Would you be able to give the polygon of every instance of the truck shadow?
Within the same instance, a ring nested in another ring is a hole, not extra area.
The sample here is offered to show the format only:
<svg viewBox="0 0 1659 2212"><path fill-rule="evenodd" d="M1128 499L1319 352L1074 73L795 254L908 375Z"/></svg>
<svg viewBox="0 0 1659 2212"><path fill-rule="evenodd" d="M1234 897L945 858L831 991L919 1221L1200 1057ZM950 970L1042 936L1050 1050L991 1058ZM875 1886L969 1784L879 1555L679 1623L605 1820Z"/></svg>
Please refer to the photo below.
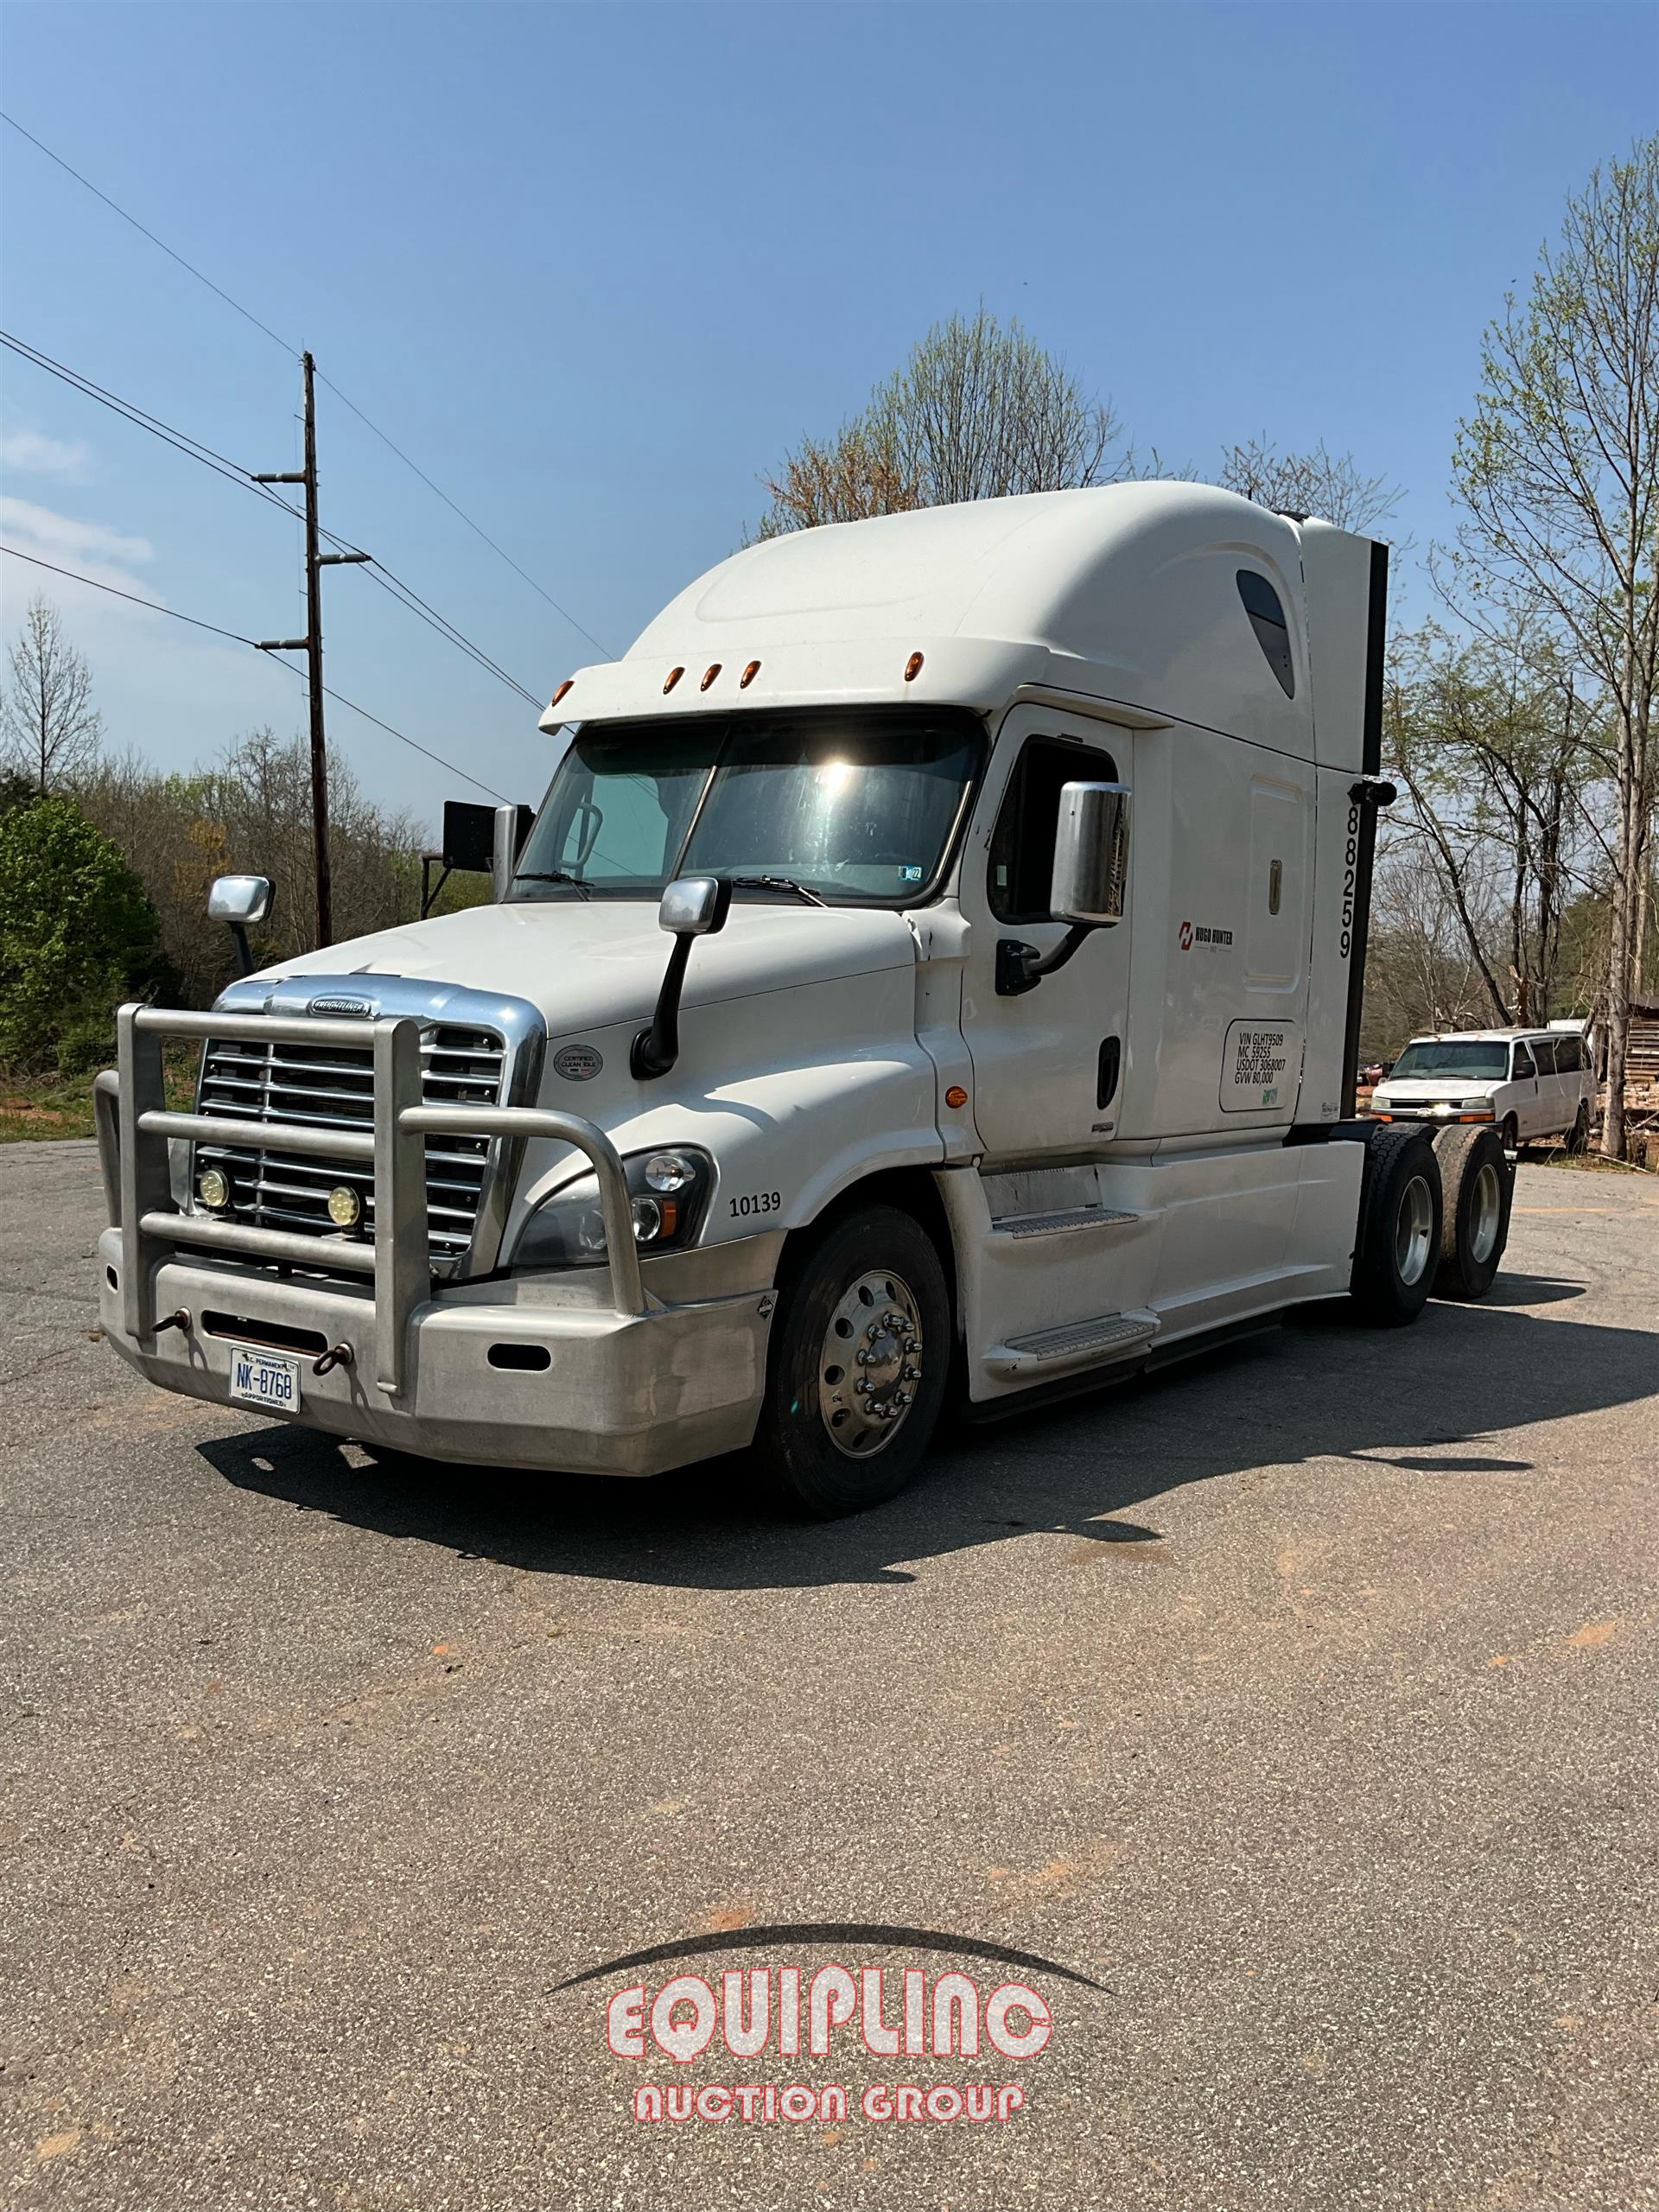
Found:
<svg viewBox="0 0 1659 2212"><path fill-rule="evenodd" d="M1659 1389L1659 1334L1552 1319L1498 1307L1434 1305L1410 1332L1365 1332L1338 1310L1307 1312L1275 1334L1209 1359L941 1442L920 1484L883 1509L830 1525L785 1522L756 1506L734 1462L713 1462L643 1483L448 1465L352 1448L288 1424L237 1433L199 1447L226 1482L367 1529L537 1573L668 1587L740 1589L913 1583L929 1560L1033 1531L1058 1531L1110 1546L1156 1542L1160 1532L1147 1521L1110 1520L1178 1488L1277 1464L1327 1459L1398 1470L1403 1480L1510 1482L1533 1465L1495 1433L1635 1402ZM1539 1301L1572 1294L1572 1285L1531 1283Z"/></svg>

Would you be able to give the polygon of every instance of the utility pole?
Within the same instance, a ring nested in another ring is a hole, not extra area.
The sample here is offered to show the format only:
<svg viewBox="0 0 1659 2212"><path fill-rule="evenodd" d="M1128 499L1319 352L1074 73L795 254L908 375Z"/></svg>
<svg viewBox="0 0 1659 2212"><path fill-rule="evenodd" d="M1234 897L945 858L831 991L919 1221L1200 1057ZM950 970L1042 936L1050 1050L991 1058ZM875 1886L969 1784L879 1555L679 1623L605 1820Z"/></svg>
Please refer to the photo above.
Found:
<svg viewBox="0 0 1659 2212"><path fill-rule="evenodd" d="M302 357L303 377L303 470L255 475L257 484L301 484L304 488L308 635L302 639L259 641L259 650L307 652L317 941L319 949L333 943L332 887L328 836L327 777L322 677L322 620L320 571L322 566L365 563L372 557L363 552L321 553L315 430L314 358L308 350Z"/></svg>

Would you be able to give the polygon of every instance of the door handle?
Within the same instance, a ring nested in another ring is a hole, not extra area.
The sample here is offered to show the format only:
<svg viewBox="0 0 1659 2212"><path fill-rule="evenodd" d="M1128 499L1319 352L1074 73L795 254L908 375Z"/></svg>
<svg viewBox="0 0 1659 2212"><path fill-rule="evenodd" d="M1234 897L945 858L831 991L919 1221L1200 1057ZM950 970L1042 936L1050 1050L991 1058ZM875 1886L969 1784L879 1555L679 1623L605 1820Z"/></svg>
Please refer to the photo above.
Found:
<svg viewBox="0 0 1659 2212"><path fill-rule="evenodd" d="M1119 1079L1122 1053L1120 1038L1115 1034L1103 1039L1100 1046L1097 1063L1096 1109L1101 1110L1109 1104L1116 1093Z"/></svg>

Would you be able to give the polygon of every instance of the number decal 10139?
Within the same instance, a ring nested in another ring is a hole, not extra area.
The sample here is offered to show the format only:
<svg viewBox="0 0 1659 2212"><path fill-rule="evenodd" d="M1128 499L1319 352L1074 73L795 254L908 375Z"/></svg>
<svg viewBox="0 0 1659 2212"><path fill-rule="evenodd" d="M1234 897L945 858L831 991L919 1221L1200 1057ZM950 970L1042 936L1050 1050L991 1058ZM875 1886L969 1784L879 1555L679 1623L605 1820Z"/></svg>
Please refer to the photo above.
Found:
<svg viewBox="0 0 1659 2212"><path fill-rule="evenodd" d="M781 1209L782 1202L781 1194L778 1190L732 1196L728 1202L732 1216L740 1217L772 1213Z"/></svg>

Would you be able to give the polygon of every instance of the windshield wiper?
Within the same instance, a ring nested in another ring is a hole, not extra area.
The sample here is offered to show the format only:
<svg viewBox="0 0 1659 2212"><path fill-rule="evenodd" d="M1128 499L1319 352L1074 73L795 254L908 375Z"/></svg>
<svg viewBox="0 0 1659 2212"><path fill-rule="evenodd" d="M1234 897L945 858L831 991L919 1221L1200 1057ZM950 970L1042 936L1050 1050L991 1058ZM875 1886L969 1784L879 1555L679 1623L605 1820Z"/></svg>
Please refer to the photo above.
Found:
<svg viewBox="0 0 1659 2212"><path fill-rule="evenodd" d="M794 879L780 875L761 874L758 875L735 875L728 879L734 887L767 889L791 893L805 902L818 906L826 906L829 903L815 892Z"/></svg>
<svg viewBox="0 0 1659 2212"><path fill-rule="evenodd" d="M591 896L590 887L585 879L562 870L556 869L548 871L516 871L512 880L514 883L521 881L546 882L567 885L576 888L585 899Z"/></svg>

